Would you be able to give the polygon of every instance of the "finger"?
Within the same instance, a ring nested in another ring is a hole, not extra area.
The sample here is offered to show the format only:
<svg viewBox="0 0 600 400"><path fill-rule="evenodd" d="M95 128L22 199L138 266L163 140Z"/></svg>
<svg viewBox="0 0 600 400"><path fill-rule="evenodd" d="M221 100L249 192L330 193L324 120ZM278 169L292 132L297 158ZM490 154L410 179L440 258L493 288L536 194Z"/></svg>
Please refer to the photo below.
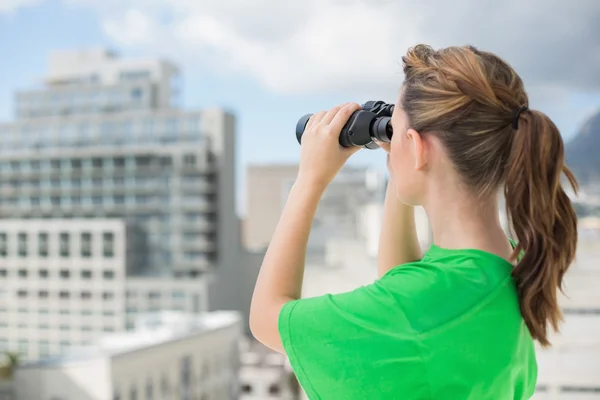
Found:
<svg viewBox="0 0 600 400"><path fill-rule="evenodd" d="M318 114L320 113L314 113L309 119L305 127L304 132L308 132L314 124L315 118L318 118Z"/></svg>
<svg viewBox="0 0 600 400"><path fill-rule="evenodd" d="M329 125L331 126L331 131L336 132L340 132L343 127L353 113L361 108L360 104L354 103L349 103L339 110Z"/></svg>
<svg viewBox="0 0 600 400"><path fill-rule="evenodd" d="M325 111L321 111L316 113L309 119L309 124L311 127L320 123L322 119L326 113Z"/></svg>
<svg viewBox="0 0 600 400"><path fill-rule="evenodd" d="M330 109L325 115L321 121L321 124L327 124L331 123L337 113L344 107L349 103L344 103Z"/></svg>

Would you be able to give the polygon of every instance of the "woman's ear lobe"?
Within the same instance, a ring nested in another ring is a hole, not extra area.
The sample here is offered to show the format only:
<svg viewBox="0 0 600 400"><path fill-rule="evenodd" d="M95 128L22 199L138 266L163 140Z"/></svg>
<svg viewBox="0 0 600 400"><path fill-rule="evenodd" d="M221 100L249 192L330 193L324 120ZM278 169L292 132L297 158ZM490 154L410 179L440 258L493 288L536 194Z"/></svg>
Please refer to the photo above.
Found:
<svg viewBox="0 0 600 400"><path fill-rule="evenodd" d="M422 135L414 129L410 129L407 131L407 135L411 140L413 148L413 152L415 161L415 169L418 170L422 169L427 163L428 159L426 144L423 139Z"/></svg>

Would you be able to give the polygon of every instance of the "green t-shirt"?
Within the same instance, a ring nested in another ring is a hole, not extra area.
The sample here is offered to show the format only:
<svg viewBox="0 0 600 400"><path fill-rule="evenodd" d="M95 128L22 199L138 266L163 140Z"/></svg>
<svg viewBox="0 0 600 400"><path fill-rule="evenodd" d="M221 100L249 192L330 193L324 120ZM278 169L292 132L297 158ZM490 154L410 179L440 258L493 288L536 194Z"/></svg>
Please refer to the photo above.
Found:
<svg viewBox="0 0 600 400"><path fill-rule="evenodd" d="M512 265L498 256L478 250L448 250L433 245L420 261L398 266L374 283L347 293L309 298L288 302L283 308L279 317L279 329L283 345L298 379L311 400L354 399L449 400L514 400L529 399L535 390L537 367L533 340L520 313L516 288L511 275Z"/></svg>

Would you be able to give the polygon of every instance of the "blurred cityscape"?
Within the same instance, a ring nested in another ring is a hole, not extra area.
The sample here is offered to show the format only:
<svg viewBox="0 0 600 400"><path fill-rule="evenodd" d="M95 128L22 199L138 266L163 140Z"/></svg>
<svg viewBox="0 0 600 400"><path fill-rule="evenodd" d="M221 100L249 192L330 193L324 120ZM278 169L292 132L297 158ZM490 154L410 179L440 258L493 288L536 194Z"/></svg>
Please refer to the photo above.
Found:
<svg viewBox="0 0 600 400"><path fill-rule="evenodd" d="M249 165L246 178L246 215L242 220L236 213L236 115L221 109L183 110L174 106L182 88L179 66L165 60L124 58L103 49L52 52L43 87L15 92L15 120L0 124L0 350L4 354L0 370L0 400L119 400L186 399L190 400L269 399L295 400L305 398L285 358L252 340L247 322L251 295L260 264L295 176L297 164ZM565 295L560 298L565 317L562 333L552 337L553 348L538 350L540 370L536 399L600 399L600 231L599 196L592 177L576 201L580 217L580 242L576 261L566 277ZM349 165L334 179L320 204L309 241L304 289L305 296L342 292L375 281L378 238L387 177L379 169ZM424 249L430 246L432 238L425 212L417 208L417 230ZM600 136L600 112L583 128ZM586 150L590 148L577 137L573 143Z"/></svg>

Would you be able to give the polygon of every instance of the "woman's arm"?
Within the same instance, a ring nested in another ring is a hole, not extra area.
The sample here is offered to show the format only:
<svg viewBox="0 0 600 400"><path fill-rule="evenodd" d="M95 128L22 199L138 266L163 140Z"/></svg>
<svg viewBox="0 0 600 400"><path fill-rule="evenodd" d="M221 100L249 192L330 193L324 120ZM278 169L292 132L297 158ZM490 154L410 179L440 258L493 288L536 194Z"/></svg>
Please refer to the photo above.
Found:
<svg viewBox="0 0 600 400"><path fill-rule="evenodd" d="M290 301L300 299L308 238L319 201L325 189L350 156L361 148L356 147L347 149L341 147L339 143L340 131L351 115L361 107L355 103L348 103L333 108L327 112L320 112L311 117L302 136L300 163L298 177L293 187L262 264L252 300L250 315L250 327L254 337L265 345L279 352L284 352L278 328L279 316L284 305Z"/></svg>
<svg viewBox="0 0 600 400"><path fill-rule="evenodd" d="M310 230L323 189L316 185L312 185L297 180L292 189L264 259L255 288L250 313L250 327L253 334L259 341L276 351L283 352L278 330L278 318L282 307L287 302L301 297L306 251Z"/></svg>
<svg viewBox="0 0 600 400"><path fill-rule="evenodd" d="M378 274L380 278L388 271L396 266L406 263L420 260L422 256L415 225L414 207L402 204L397 198L394 183L390 180L387 187L384 208L384 212L379 242L378 257Z"/></svg>

